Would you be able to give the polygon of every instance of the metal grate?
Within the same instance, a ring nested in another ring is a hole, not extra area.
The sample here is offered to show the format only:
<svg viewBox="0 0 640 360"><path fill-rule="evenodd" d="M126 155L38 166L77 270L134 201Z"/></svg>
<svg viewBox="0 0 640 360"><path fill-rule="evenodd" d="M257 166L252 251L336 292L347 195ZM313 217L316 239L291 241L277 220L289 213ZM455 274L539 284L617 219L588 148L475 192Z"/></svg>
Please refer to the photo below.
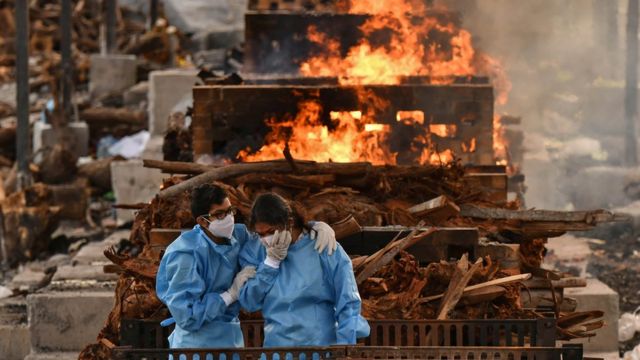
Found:
<svg viewBox="0 0 640 360"><path fill-rule="evenodd" d="M556 338L555 319L547 319L523 320L446 320L442 321L432 320L370 320L371 333L368 338L363 339L363 345L370 346L516 346L523 347L527 346L548 347L554 346ZM123 319L121 325L121 335L120 344L137 348L168 348L167 339L173 328L162 328L157 321L127 319ZM262 346L264 336L263 321L258 320L242 321L241 325L246 347L258 347Z"/></svg>
<svg viewBox="0 0 640 360"><path fill-rule="evenodd" d="M171 356L175 359L190 360L203 359L214 360L284 360L363 359L420 359L443 360L462 360L466 359L477 360L578 360L582 359L582 351L580 347L572 346L559 348L553 347L367 347L355 346L353 347L304 348L255 348L233 349L155 349L151 350L119 348L115 348L113 352L113 360L165 360Z"/></svg>

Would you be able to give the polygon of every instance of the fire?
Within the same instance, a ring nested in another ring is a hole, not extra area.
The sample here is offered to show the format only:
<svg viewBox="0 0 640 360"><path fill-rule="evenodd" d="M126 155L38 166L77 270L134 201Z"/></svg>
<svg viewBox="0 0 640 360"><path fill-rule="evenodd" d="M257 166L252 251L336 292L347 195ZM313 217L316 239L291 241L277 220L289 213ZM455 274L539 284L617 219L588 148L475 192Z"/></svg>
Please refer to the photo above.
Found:
<svg viewBox="0 0 640 360"><path fill-rule="evenodd" d="M347 56L343 56L339 41L328 37L313 26L308 29L308 38L322 49L321 53L303 62L300 68L301 75L316 77L321 76L337 76L341 84L399 84L404 76L432 76L435 83L450 83L453 76L471 76L477 73L474 63L475 55L470 32L459 28L451 21L442 21L429 13L423 2L408 0L401 1L393 0L372 1L368 0L354 0L347 11L352 14L369 14L369 19L359 28L363 35L363 41L348 50ZM382 32L390 32L390 38L385 44L376 46L372 39ZM431 39L448 37L449 46L445 49Z"/></svg>
<svg viewBox="0 0 640 360"><path fill-rule="evenodd" d="M392 153L385 145L389 129L388 125L374 123L359 111L345 112L330 112L330 118L333 124L323 124L321 120L322 106L314 101L304 101L299 104L299 110L295 118L279 121L273 118L267 122L272 130L265 140L265 145L255 153L248 149L240 152L238 158L243 161L255 161L281 159L284 149L287 143L294 158L312 160L322 162L337 162L368 161L377 165L396 163L396 154Z"/></svg>
<svg viewBox="0 0 640 360"><path fill-rule="evenodd" d="M433 134L440 137L445 138L452 138L456 136L457 132L457 126L453 124L432 124L430 125L429 126L429 131Z"/></svg>
<svg viewBox="0 0 640 360"><path fill-rule="evenodd" d="M501 121L501 116L496 114L493 120L493 143L494 155L497 165L508 165L508 143L506 139L504 126Z"/></svg>
<svg viewBox="0 0 640 360"><path fill-rule="evenodd" d="M385 113L391 104L367 91L360 85L397 85L410 76L428 77L433 84L451 84L456 78L483 75L492 79L497 93L497 104L505 104L511 86L500 63L496 60L475 50L471 34L459 26L458 21L444 9L426 5L425 0L341 0L339 6L347 13L369 15L359 29L362 39L351 48L343 49L340 39L332 38L314 26L307 28L307 37L318 49L318 53L302 62L299 69L301 75L309 77L336 77L341 85L354 85L362 111L342 112L329 112L330 125L322 122L322 106L316 102L304 101L300 103L298 114L285 119L269 119L266 124L272 127L263 147L253 154L250 148L239 153L238 158L244 161L256 161L282 158L282 152L287 144L293 156L302 159L340 162L369 161L375 164L396 164L396 156L387 143L395 126L411 127L415 137L409 140L409 146L420 164L437 164L455 161L455 154L449 149L434 149L431 141L432 137L455 138L458 132L457 126L452 124L432 124L422 111L399 111L396 115L397 123L392 126L375 118L375 114ZM499 162L506 161L506 145L500 124L496 123L494 138L494 152ZM463 152L474 152L477 146L474 139L462 145Z"/></svg>
<svg viewBox="0 0 640 360"><path fill-rule="evenodd" d="M424 125L425 121L425 117L423 111L399 111L396 115L396 120L406 125L410 125L417 124Z"/></svg>

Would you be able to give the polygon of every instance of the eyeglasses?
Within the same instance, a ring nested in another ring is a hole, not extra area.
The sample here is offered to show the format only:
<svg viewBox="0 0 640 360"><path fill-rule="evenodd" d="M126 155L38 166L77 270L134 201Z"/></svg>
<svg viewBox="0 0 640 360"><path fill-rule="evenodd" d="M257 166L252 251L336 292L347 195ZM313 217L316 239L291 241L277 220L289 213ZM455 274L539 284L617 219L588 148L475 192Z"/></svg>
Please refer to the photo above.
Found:
<svg viewBox="0 0 640 360"><path fill-rule="evenodd" d="M219 210L213 213L203 215L201 216L209 220L214 219L221 220L228 216L229 215L235 215L237 212L237 208L232 206L228 208L223 210Z"/></svg>

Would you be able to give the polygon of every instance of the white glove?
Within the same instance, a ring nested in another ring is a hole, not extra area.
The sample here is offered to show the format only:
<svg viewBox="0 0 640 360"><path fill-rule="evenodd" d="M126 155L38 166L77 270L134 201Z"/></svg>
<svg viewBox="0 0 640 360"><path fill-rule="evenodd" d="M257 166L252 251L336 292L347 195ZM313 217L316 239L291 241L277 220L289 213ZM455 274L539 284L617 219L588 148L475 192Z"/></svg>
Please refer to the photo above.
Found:
<svg viewBox="0 0 640 360"><path fill-rule="evenodd" d="M276 231L274 235L273 240L268 244L266 246L267 257L265 261L266 264L273 267L278 268L281 261L285 259L287 255L288 249L292 239L291 232L287 230L283 231Z"/></svg>
<svg viewBox="0 0 640 360"><path fill-rule="evenodd" d="M316 231L316 236L314 249L319 253L322 253L325 249L328 251L328 255L332 255L337 248L337 241L335 236L335 232L332 227L327 224L323 222L315 222L312 229Z"/></svg>
<svg viewBox="0 0 640 360"><path fill-rule="evenodd" d="M253 266L247 266L237 273L234 279L230 288L225 292L221 294L221 296L227 306L234 302L238 300L239 293L242 287L247 281L255 276L256 272L256 268Z"/></svg>

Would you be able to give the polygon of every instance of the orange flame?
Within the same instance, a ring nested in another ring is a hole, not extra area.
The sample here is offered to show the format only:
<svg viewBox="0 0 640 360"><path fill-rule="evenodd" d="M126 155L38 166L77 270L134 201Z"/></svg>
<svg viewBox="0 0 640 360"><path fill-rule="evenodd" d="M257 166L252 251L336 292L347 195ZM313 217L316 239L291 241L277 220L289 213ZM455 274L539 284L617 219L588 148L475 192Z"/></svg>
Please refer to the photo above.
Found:
<svg viewBox="0 0 640 360"><path fill-rule="evenodd" d="M500 63L487 55L475 51L471 34L460 27L452 17L444 16L445 10L426 6L424 0L341 0L340 5L347 13L370 15L359 28L363 39L350 49L342 49L341 42L311 25L307 30L307 38L322 51L300 63L300 74L310 77L337 77L340 85L397 85L410 76L427 76L433 84L450 84L458 77L482 75L491 77L497 92L496 101L504 105L511 86ZM397 155L389 149L388 141L391 127L376 120L374 115L388 109L390 103L358 87L357 92L361 108L367 112L330 112L331 125L322 123L322 105L312 101L301 101L297 116L284 119L269 119L266 124L272 127L263 147L253 154L249 148L239 153L238 158L244 161L279 159L287 143L294 158L340 162L369 161L375 164L395 164ZM455 125L431 124L422 111L399 111L396 118L398 125L414 127L416 131L410 146L420 164L454 162L455 154L449 149L434 149L430 137L455 137L458 130ZM497 159L506 159L506 147L502 130L497 126L494 135L494 149ZM473 139L462 146L463 152L475 152L477 142Z"/></svg>
<svg viewBox="0 0 640 360"><path fill-rule="evenodd" d="M282 121L273 118L267 122L272 130L268 136L263 147L253 154L250 148L240 152L237 157L243 161L255 161L280 159L287 142L293 158L312 160L322 162L337 162L368 161L374 164L396 164L396 155L385 146L387 135L390 131L388 125L374 123L359 111L347 112L330 112L332 130L321 121L322 108L320 104L314 101L304 101L299 104L299 110L295 118Z"/></svg>

